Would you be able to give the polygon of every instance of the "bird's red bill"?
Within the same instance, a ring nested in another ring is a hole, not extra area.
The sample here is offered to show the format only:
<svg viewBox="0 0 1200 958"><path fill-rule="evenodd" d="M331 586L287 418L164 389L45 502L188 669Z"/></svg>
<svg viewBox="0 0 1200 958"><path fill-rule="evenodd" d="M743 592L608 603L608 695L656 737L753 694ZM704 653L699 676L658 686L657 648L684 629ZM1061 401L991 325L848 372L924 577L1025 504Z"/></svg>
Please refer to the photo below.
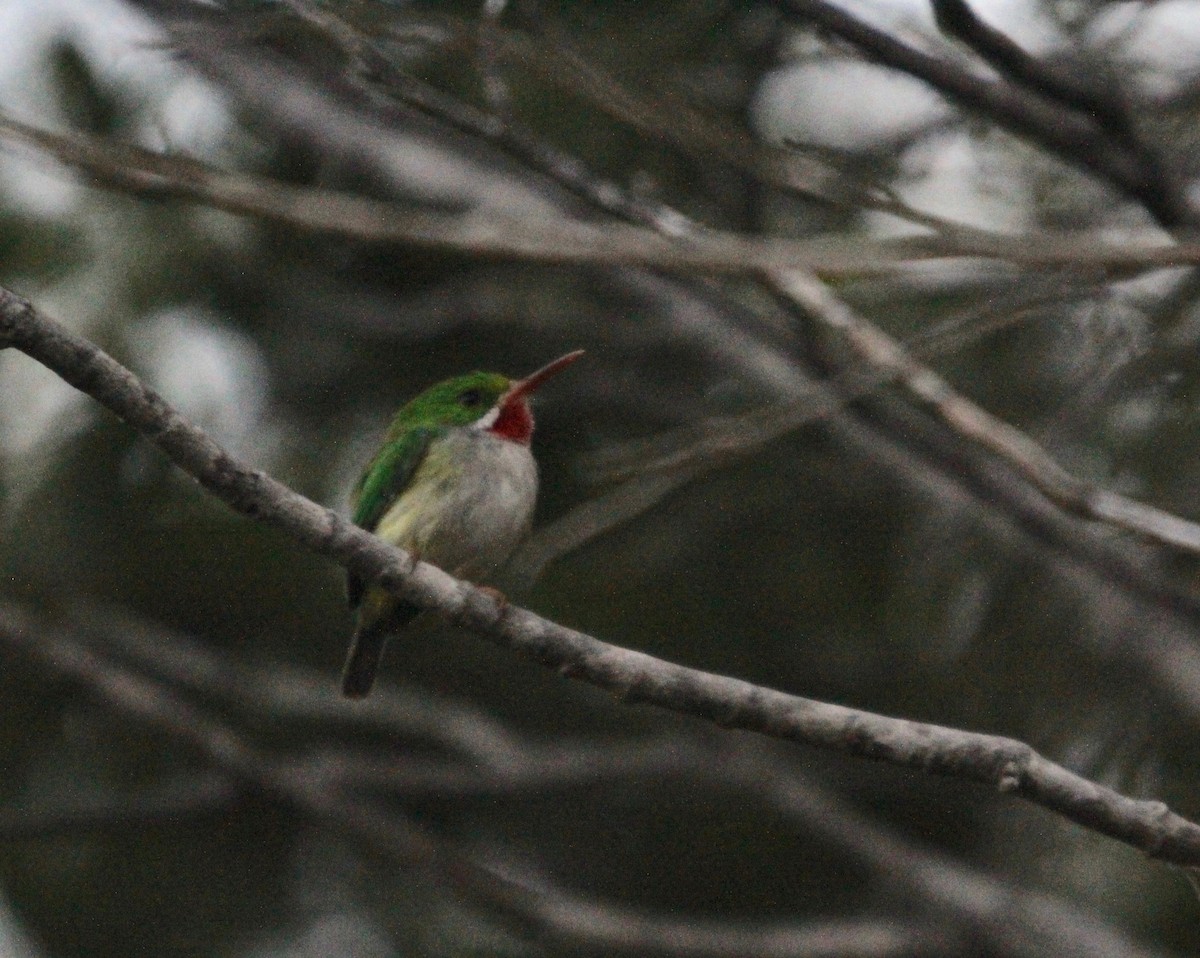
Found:
<svg viewBox="0 0 1200 958"><path fill-rule="evenodd" d="M517 397L528 395L537 389L546 381L576 361L584 355L584 350L575 350L549 363L533 373L514 384L507 398L510 400Z"/></svg>

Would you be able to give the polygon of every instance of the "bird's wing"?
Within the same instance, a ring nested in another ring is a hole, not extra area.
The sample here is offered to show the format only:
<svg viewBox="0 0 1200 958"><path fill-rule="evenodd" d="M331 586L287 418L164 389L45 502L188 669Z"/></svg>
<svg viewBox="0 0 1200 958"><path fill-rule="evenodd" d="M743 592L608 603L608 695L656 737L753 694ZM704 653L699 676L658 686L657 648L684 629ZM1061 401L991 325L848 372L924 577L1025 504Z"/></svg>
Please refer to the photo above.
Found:
<svg viewBox="0 0 1200 958"><path fill-rule="evenodd" d="M436 431L429 429L414 429L402 438L388 443L368 466L360 478L351 496L352 522L368 531L374 531L383 517L408 486L427 453ZM347 574L347 591L350 608L357 608L362 599L365 584L358 576Z"/></svg>

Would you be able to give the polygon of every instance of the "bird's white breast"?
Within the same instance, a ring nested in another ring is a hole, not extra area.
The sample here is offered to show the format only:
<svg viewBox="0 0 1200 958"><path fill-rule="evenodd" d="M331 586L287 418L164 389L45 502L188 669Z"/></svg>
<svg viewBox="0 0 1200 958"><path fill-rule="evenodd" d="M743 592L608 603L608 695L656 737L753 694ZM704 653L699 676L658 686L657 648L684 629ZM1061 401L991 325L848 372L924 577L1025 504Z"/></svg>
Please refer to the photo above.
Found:
<svg viewBox="0 0 1200 958"><path fill-rule="evenodd" d="M410 485L385 514L375 533L388 541L418 553L419 557L464 577L478 578L491 574L509 556L530 529L537 492L537 465L528 447L482 431L467 428L454 430L433 442Z"/></svg>

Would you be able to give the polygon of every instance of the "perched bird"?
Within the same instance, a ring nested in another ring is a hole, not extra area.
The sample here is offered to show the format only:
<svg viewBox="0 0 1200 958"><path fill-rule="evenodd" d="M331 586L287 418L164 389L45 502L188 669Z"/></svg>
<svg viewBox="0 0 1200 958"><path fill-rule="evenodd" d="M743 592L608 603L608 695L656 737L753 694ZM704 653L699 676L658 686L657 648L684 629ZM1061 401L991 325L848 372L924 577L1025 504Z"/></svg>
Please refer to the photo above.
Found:
<svg viewBox="0 0 1200 958"><path fill-rule="evenodd" d="M474 580L491 574L506 560L530 528L537 492L537 466L529 447L534 425L528 398L540 385L584 355L582 350L566 354L523 379L513 380L498 373L474 372L437 383L399 409L378 452L363 473L352 495L353 521L357 525L455 575ZM348 603L357 613L357 624L343 674L342 692L357 699L370 693L388 636L409 623L421 610L350 574L348 578Z"/></svg>

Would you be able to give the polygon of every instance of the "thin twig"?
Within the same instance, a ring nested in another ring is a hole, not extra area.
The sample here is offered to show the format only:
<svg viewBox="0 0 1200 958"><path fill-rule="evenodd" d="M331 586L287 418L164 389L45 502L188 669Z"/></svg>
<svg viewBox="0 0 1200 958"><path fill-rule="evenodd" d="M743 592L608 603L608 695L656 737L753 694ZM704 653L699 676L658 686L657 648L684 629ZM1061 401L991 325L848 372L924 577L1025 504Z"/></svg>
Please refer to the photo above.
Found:
<svg viewBox="0 0 1200 958"><path fill-rule="evenodd" d="M577 468L588 482L597 485L627 481L657 473L670 474L695 467L694 478L753 453L767 443L808 424L827 417L897 379L897 370L866 363L824 380L814 380L809 390L787 403L761 407L744 414L710 418L661 433L603 447L578 458ZM1001 310L971 311L920 333L909 342L914 353L928 357L966 345L991 332L1017 325L1038 305L1060 304L1067 294L1060 292L1052 294L1037 294L1007 303ZM797 303L788 296L784 300L795 308Z"/></svg>
<svg viewBox="0 0 1200 958"><path fill-rule="evenodd" d="M782 294L843 335L867 365L828 384L814 385L812 393L784 406L765 407L746 414L679 430L677 434L642 439L595 454L585 467L595 482L636 480L652 494L629 499L629 493L618 489L590 508L593 515L607 517L607 525L597 527L595 518L579 515L580 530L564 528L561 543L541 542L533 556L524 559L530 569L540 569L548 560L544 555L552 545L572 548L588 528L610 528L617 520L609 502L621 504L622 521L645 500L647 508L677 487L756 450L764 444L831 413L886 382L898 381L923 403L929 405L954 433L1000 457L1034 488L1069 513L1129 531L1150 541L1184 552L1200 555L1200 524L1103 489L1070 474L1030 437L995 417L953 389L950 384L892 338L834 297L815 277L794 273L771 275L767 280ZM663 474L654 485L649 485L651 472Z"/></svg>
<svg viewBox="0 0 1200 958"><path fill-rule="evenodd" d="M142 827L148 824L174 822L185 816L203 815L228 808L243 796L243 790L226 775L215 773L187 775L135 794L99 794L77 797L68 802L42 802L0 807L0 838L7 841L79 831L114 828Z"/></svg>

